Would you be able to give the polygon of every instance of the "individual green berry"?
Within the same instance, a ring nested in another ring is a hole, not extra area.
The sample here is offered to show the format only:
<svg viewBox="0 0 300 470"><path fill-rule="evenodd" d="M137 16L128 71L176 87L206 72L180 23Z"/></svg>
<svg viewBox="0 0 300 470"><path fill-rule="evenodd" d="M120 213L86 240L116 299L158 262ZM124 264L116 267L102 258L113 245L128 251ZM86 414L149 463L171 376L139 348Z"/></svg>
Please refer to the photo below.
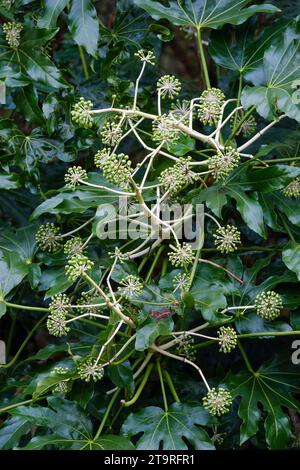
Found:
<svg viewBox="0 0 300 470"><path fill-rule="evenodd" d="M119 119L109 119L103 126L101 132L101 139L103 144L110 146L116 146L119 142L121 138L123 133L121 125Z"/></svg>
<svg viewBox="0 0 300 470"><path fill-rule="evenodd" d="M8 44L12 49L16 49L19 47L20 43L20 34L24 26L20 23L14 22L7 22L9 23L4 23L2 27L5 35L5 38Z"/></svg>
<svg viewBox="0 0 300 470"><path fill-rule="evenodd" d="M77 368L78 376L79 374L80 379L86 382L88 382L92 381L96 382L102 379L104 374L104 370L101 365L96 364L95 359L91 358L88 358L80 363Z"/></svg>
<svg viewBox="0 0 300 470"><path fill-rule="evenodd" d="M273 291L267 291L257 295L255 300L255 304L257 315L261 317L266 320L273 320L277 318L280 314L281 310L283 307L282 301L280 295Z"/></svg>
<svg viewBox="0 0 300 470"><path fill-rule="evenodd" d="M297 177L282 190L283 195L287 197L294 198L299 198L300 196L300 177Z"/></svg>
<svg viewBox="0 0 300 470"><path fill-rule="evenodd" d="M238 152L232 147L226 147L221 151L219 150L216 155L208 158L208 167L216 181L222 180L229 176L232 172L238 165L240 160L240 156Z"/></svg>
<svg viewBox="0 0 300 470"><path fill-rule="evenodd" d="M157 90L159 91L162 98L175 98L179 93L181 89L181 84L179 80L174 76L170 75L165 75L160 78L157 83Z"/></svg>
<svg viewBox="0 0 300 470"><path fill-rule="evenodd" d="M65 175L64 180L68 187L69 187L73 190L75 190L77 185L81 184L81 180L83 180L87 179L87 172L80 166L74 166L70 168L69 168L66 174Z"/></svg>
<svg viewBox="0 0 300 470"><path fill-rule="evenodd" d="M239 230L235 226L227 225L226 227L222 227L217 229L214 235L215 240L215 244L218 250L222 253L231 253L235 251L241 243L241 238Z"/></svg>
<svg viewBox="0 0 300 470"><path fill-rule="evenodd" d="M83 246L83 242L81 238L82 237L77 236L70 239L65 243L64 248L64 252L68 258L72 257L78 254L82 254L84 249Z"/></svg>
<svg viewBox="0 0 300 470"><path fill-rule="evenodd" d="M85 100L82 96L74 106L71 112L71 116L74 122L85 128L90 128L92 127L94 123L90 112L93 107L93 103L89 100Z"/></svg>
<svg viewBox="0 0 300 470"><path fill-rule="evenodd" d="M232 351L237 345L237 335L236 331L231 327L229 327L221 326L217 333L219 338L218 341L220 346L219 351L224 353L228 353Z"/></svg>
<svg viewBox="0 0 300 470"><path fill-rule="evenodd" d="M186 267L194 261L194 256L192 248L190 244L185 242L181 245L179 244L175 246L169 245L172 250L172 251L168 253L168 256L170 261L173 266L178 267Z"/></svg>
<svg viewBox="0 0 300 470"><path fill-rule="evenodd" d="M229 391L228 391L220 387L218 389L212 388L203 399L203 405L205 409L209 411L212 416L220 416L228 412L232 403L232 397Z"/></svg>
<svg viewBox="0 0 300 470"><path fill-rule="evenodd" d="M59 313L65 314L68 313L70 306L70 300L69 298L66 294L62 293L51 297L51 301L49 305L49 309L52 314Z"/></svg>
<svg viewBox="0 0 300 470"><path fill-rule="evenodd" d="M40 226L37 232L35 237L37 246L42 250L50 253L54 253L61 249L61 238L62 240L61 234L59 228L52 223L47 223Z"/></svg>
<svg viewBox="0 0 300 470"><path fill-rule="evenodd" d="M211 88L204 91L201 96L199 100L198 109L198 116L201 122L206 125L207 124L212 125L216 123L219 119L221 115L222 106L225 100L225 96L219 89L215 88Z"/></svg>
<svg viewBox="0 0 300 470"><path fill-rule="evenodd" d="M143 289L143 285L139 277L134 275L128 275L127 277L123 279L120 283L122 287L118 287L118 289L119 293L127 299L129 300L139 296Z"/></svg>
<svg viewBox="0 0 300 470"><path fill-rule="evenodd" d="M164 114L160 116L153 120L152 129L153 135L152 137L155 143L160 143L164 141L169 144L179 139L179 131L176 127L176 122L172 114L168 115Z"/></svg>
<svg viewBox="0 0 300 470"><path fill-rule="evenodd" d="M153 52L149 50L150 51L146 51L142 49L141 49L133 55L135 55L135 57L137 57L143 62L153 65L155 64L155 56Z"/></svg>
<svg viewBox="0 0 300 470"><path fill-rule="evenodd" d="M57 312L51 312L47 320L47 327L50 334L57 337L61 337L67 335L67 334L70 329L67 325L66 322L66 318L65 313L55 311Z"/></svg>
<svg viewBox="0 0 300 470"><path fill-rule="evenodd" d="M72 281L74 281L93 267L94 263L85 256L81 254L78 254L69 259L68 263L65 268L65 272L68 279Z"/></svg>

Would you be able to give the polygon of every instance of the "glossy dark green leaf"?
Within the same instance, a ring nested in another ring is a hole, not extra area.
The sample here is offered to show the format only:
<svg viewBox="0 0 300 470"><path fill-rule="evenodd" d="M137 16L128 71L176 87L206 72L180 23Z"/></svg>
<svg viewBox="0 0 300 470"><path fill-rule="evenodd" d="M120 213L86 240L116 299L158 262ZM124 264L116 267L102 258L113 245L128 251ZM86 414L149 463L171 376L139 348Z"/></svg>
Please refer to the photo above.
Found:
<svg viewBox="0 0 300 470"><path fill-rule="evenodd" d="M213 450L214 446L210 438L206 432L201 426L207 426L214 422L213 418L200 406L194 406L183 403L173 403L166 412L160 408L152 406L142 409L135 413L131 413L124 423L122 429L123 434L127 436L134 436L142 432L142 434L137 443L137 450L157 450L161 449L166 450L188 450L185 439L197 450Z"/></svg>
<svg viewBox="0 0 300 470"><path fill-rule="evenodd" d="M157 337L161 335L165 335L169 334L172 330L174 325L171 318L162 319L158 320L152 319L148 320L145 325L138 329L136 338L135 347L138 351L142 351L146 349L155 341Z"/></svg>
<svg viewBox="0 0 300 470"><path fill-rule="evenodd" d="M0 189L7 190L15 189L19 187L20 185L19 181L18 180L18 176L15 174L10 174L0 173Z"/></svg>
<svg viewBox="0 0 300 470"><path fill-rule="evenodd" d="M256 197L255 193L250 194L245 192L239 188L231 187L227 189L229 195L236 200L237 208L246 224L255 232L259 234L261 237L265 238L266 235L262 209Z"/></svg>
<svg viewBox="0 0 300 470"><path fill-rule="evenodd" d="M208 28L217 29L228 23L237 25L242 23L256 13L260 12L273 13L279 11L274 5L267 4L247 6L251 2L248 0L242 0L237 3L235 0L214 0L203 2L202 0L168 1L166 6L159 1L154 0L134 0L135 4L141 8L145 9L154 19L159 20L164 19L168 20L173 24L180 26L192 26L196 28Z"/></svg>
<svg viewBox="0 0 300 470"><path fill-rule="evenodd" d="M20 438L29 431L31 427L31 423L25 419L21 417L13 417L5 421L5 423L1 426L0 431L0 449L5 450L11 449L18 445Z"/></svg>
<svg viewBox="0 0 300 470"><path fill-rule="evenodd" d="M287 267L292 271L296 273L297 277L300 282L300 244L292 241L290 241L284 248L284 249L282 253L282 258Z"/></svg>
<svg viewBox="0 0 300 470"><path fill-rule="evenodd" d="M135 385L134 384L133 374L132 369L130 363L127 361L121 364L117 365L113 365L109 366L109 368L108 373L110 378L115 385L121 388L125 387L129 389L129 391L133 393Z"/></svg>
<svg viewBox="0 0 300 470"><path fill-rule="evenodd" d="M56 25L58 17L67 5L67 0L45 0L45 8L43 14L38 20L37 24L39 28L54 28Z"/></svg>
<svg viewBox="0 0 300 470"><path fill-rule="evenodd" d="M292 396L298 391L300 376L297 367L292 367L290 363L284 363L274 360L273 362L262 365L255 374L248 371L243 371L236 373L229 373L225 381L234 397L240 397L239 411L239 415L243 422L240 431L240 444L244 443L258 432L259 423L263 418L267 444L272 449L284 449L291 436L291 426L289 418L283 407L299 411L300 407L300 403ZM266 414L266 418L263 414L262 408Z"/></svg>
<svg viewBox="0 0 300 470"><path fill-rule="evenodd" d="M75 42L80 46L84 46L87 52L92 55L96 54L99 37L99 24L96 10L91 0L77 0L72 2L72 4L68 18L68 26L71 34Z"/></svg>

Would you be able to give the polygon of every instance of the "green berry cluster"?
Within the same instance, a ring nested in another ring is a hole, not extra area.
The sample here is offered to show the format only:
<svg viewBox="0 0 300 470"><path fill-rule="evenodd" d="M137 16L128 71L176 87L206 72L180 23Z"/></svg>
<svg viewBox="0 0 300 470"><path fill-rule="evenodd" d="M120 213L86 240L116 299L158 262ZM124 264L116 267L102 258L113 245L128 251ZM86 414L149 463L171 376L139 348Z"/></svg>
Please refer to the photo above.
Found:
<svg viewBox="0 0 300 470"><path fill-rule="evenodd" d="M93 120L90 112L93 107L93 103L89 100L85 100L82 96L74 106L71 112L71 116L74 122L81 126L85 128L91 128L93 125Z"/></svg>
<svg viewBox="0 0 300 470"><path fill-rule="evenodd" d="M94 307L92 306L87 309L87 308L80 307L80 305L90 305L97 302L95 302L96 298L96 295L94 291L83 291L80 297L77 301L77 309L80 313L84 314L88 314L87 313L91 315L96 314L101 312L101 307Z"/></svg>
<svg viewBox="0 0 300 470"><path fill-rule="evenodd" d="M49 305L49 309L51 313L51 314L60 313L64 314L68 313L70 305L70 301L69 297L65 294L63 292L52 297Z"/></svg>
<svg viewBox="0 0 300 470"><path fill-rule="evenodd" d="M228 412L232 403L232 397L229 391L228 391L220 387L218 389L212 388L203 399L203 405L206 410L208 410L211 415L216 416L220 416Z"/></svg>
<svg viewBox="0 0 300 470"><path fill-rule="evenodd" d="M251 115L246 119L245 118L245 112L240 112L242 113L238 113L237 117L233 116L232 117L230 122L232 127L235 124L238 129L238 131L236 135L240 135L241 134L246 138L251 136L256 131L257 127L257 123L255 117Z"/></svg>
<svg viewBox="0 0 300 470"><path fill-rule="evenodd" d="M41 250L46 252L53 253L57 252L61 247L61 234L59 228L52 223L45 223L47 224L41 225L37 232L35 237L36 243Z"/></svg>
<svg viewBox="0 0 300 470"><path fill-rule="evenodd" d="M175 276L174 276L173 280L174 292L176 292L178 290L182 291L180 292L185 292L189 290L190 286L190 275L186 273L180 273Z"/></svg>
<svg viewBox="0 0 300 470"><path fill-rule="evenodd" d="M196 357L196 350L193 348L194 344L194 340L193 336L187 334L183 334L177 338L178 342L178 351L179 355L184 357L191 361L194 361Z"/></svg>
<svg viewBox="0 0 300 470"><path fill-rule="evenodd" d="M181 88L181 84L180 82L175 76L171 75L165 75L160 78L157 83L157 90L159 91L162 98L175 98L180 92Z"/></svg>
<svg viewBox="0 0 300 470"><path fill-rule="evenodd" d="M237 345L237 334L235 330L231 327L227 327L223 326L218 330L218 337L219 337L218 341L220 346L219 350L224 353L228 353L232 351Z"/></svg>
<svg viewBox="0 0 300 470"><path fill-rule="evenodd" d="M61 337L67 335L67 334L70 329L67 325L66 322L66 316L64 312L59 311L55 311L50 313L47 320L47 327L50 334L57 337Z"/></svg>
<svg viewBox="0 0 300 470"><path fill-rule="evenodd" d="M219 119L221 115L222 106L225 100L225 97L221 90L215 88L211 88L204 91L201 95L198 106L198 116L201 122L206 125L207 124L212 125L216 123Z"/></svg>
<svg viewBox="0 0 300 470"><path fill-rule="evenodd" d="M255 300L255 304L257 315L261 317L266 320L273 320L277 318L280 314L281 310L283 307L282 301L280 295L273 291L267 291L257 295Z"/></svg>
<svg viewBox="0 0 300 470"><path fill-rule="evenodd" d="M95 359L94 359L90 357L89 358L81 362L80 363L77 367L77 371L80 378L82 380L86 382L90 382L91 381L96 382L102 379L104 375L104 370L101 365L96 364Z"/></svg>
<svg viewBox="0 0 300 470"><path fill-rule="evenodd" d="M7 22L9 23L4 23L2 27L5 34L5 38L8 44L12 49L16 49L19 47L20 43L20 34L24 26L20 23L14 22Z"/></svg>
<svg viewBox="0 0 300 470"><path fill-rule="evenodd" d="M100 162L98 166L102 169L104 177L108 181L114 185L124 188L128 188L128 180L131 175L131 162L128 156L122 153L120 154L112 154L108 157Z"/></svg>
<svg viewBox="0 0 300 470"><path fill-rule="evenodd" d="M68 279L72 281L74 281L93 267L94 263L85 256L81 254L78 254L69 259L69 260L65 268L65 272Z"/></svg>
<svg viewBox="0 0 300 470"><path fill-rule="evenodd" d="M238 152L232 147L226 147L221 151L219 150L216 155L208 158L208 167L217 182L218 181L223 179L230 175L234 169L238 166L240 160L240 156Z"/></svg>
<svg viewBox="0 0 300 470"><path fill-rule="evenodd" d="M97 151L97 152L94 157L94 163L96 167L102 169L103 164L105 163L107 159L111 156L111 150L108 148L104 148L101 150Z"/></svg>
<svg viewBox="0 0 300 470"><path fill-rule="evenodd" d="M70 168L69 168L66 174L65 175L64 180L67 185L70 189L75 190L76 186L80 184L80 180L84 180L87 179L87 172L80 166L74 166Z"/></svg>
<svg viewBox="0 0 300 470"><path fill-rule="evenodd" d="M215 244L218 250L222 253L231 253L235 251L241 243L241 238L239 230L234 226L228 225L225 227L218 228L213 236L215 240Z"/></svg>
<svg viewBox="0 0 300 470"><path fill-rule="evenodd" d="M173 114L166 115L168 114L164 114L160 116L153 120L152 129L153 134L152 137L155 143L160 143L164 141L168 144L178 140L179 136L179 130L175 127L176 120L175 122Z"/></svg>
<svg viewBox="0 0 300 470"><path fill-rule="evenodd" d="M138 58L143 62L148 63L152 65L156 64L155 63L155 56L153 52L149 50L150 51L146 51L142 49L141 49L133 55Z"/></svg>
<svg viewBox="0 0 300 470"><path fill-rule="evenodd" d="M300 196L300 177L297 177L282 190L283 195L287 197L294 198L299 198Z"/></svg>
<svg viewBox="0 0 300 470"><path fill-rule="evenodd" d="M0 6L5 9L8 10L10 9L12 5L14 0L1 0L0 2Z"/></svg>
<svg viewBox="0 0 300 470"><path fill-rule="evenodd" d="M192 248L190 244L185 242L182 245L178 244L175 246L170 245L172 251L168 253L168 256L170 261L173 266L178 267L186 267L194 261L194 256Z"/></svg>
<svg viewBox="0 0 300 470"><path fill-rule="evenodd" d="M103 126L101 132L101 139L103 144L110 146L114 146L118 144L121 138L123 133L122 128L120 124L120 120L116 118L117 119L111 119L106 122Z"/></svg>
<svg viewBox="0 0 300 470"><path fill-rule="evenodd" d="M133 275L129 275L124 279L120 282L120 283L122 287L118 287L118 290L120 294L124 297L129 300L138 296L139 296L143 289L143 284L138 276Z"/></svg>
<svg viewBox="0 0 300 470"><path fill-rule="evenodd" d="M185 100L181 101L177 100L176 102L172 103L171 108L170 114L177 120L175 121L179 121L183 124L188 125L189 121L189 117L191 110L191 106L189 101Z"/></svg>
<svg viewBox="0 0 300 470"><path fill-rule="evenodd" d="M170 195L174 196L183 189L187 185L192 183L198 179L198 175L190 169L189 164L191 157L181 157L175 165L166 169L162 171L159 177L159 181L162 183L164 188L168 191Z"/></svg>
<svg viewBox="0 0 300 470"><path fill-rule="evenodd" d="M64 252L68 258L72 257L78 254L82 254L83 252L83 242L81 238L82 237L77 236L70 239L65 243L64 248Z"/></svg>

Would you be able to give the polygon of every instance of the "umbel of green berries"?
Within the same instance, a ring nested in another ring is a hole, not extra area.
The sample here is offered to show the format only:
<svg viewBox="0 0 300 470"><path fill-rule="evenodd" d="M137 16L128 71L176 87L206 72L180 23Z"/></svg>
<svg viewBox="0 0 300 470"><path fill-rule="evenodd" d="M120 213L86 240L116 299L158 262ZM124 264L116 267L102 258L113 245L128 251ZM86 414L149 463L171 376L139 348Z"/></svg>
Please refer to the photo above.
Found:
<svg viewBox="0 0 300 470"><path fill-rule="evenodd" d="M174 166L167 168L160 173L159 180L163 185L164 187L168 191L170 195L175 195L187 185L190 184L198 179L198 175L189 168L189 162L191 161L191 157L181 157Z"/></svg>
<svg viewBox="0 0 300 470"><path fill-rule="evenodd" d="M174 76L169 75L165 75L158 80L157 85L157 89L160 93L163 99L164 98L175 98L179 93L181 89L181 85L179 80Z"/></svg>
<svg viewBox="0 0 300 470"><path fill-rule="evenodd" d="M65 243L64 248L64 253L66 254L67 258L71 258L71 257L82 253L84 249L83 246L83 242L81 238L82 237L77 236L70 239Z"/></svg>
<svg viewBox="0 0 300 470"><path fill-rule="evenodd" d="M84 274L92 268L94 264L89 258L81 254L78 254L69 259L69 260L65 268L65 272L68 279L72 281L74 281L82 275Z"/></svg>
<svg viewBox="0 0 300 470"><path fill-rule="evenodd" d="M169 144L179 139L179 131L176 127L174 117L171 115L164 114L160 116L153 120L152 127L152 133L153 133L152 137L154 142L160 143L164 141Z"/></svg>
<svg viewBox="0 0 300 470"><path fill-rule="evenodd" d="M64 314L68 313L68 312L70 305L70 301L67 295L63 293L55 295L51 299L51 301L49 305L49 309L51 313L52 314L59 313Z"/></svg>
<svg viewBox="0 0 300 470"><path fill-rule="evenodd" d="M120 120L116 118L117 119L111 119L106 122L102 128L101 133L101 139L103 144L110 146L114 146L118 144L121 138L123 133L122 130Z"/></svg>
<svg viewBox="0 0 300 470"><path fill-rule="evenodd" d="M215 244L218 250L222 253L231 253L235 251L241 243L240 233L235 226L227 225L226 227L222 227L218 228L213 236L215 240Z"/></svg>
<svg viewBox="0 0 300 470"><path fill-rule="evenodd" d="M95 156L95 162L96 166L102 169L104 177L108 181L114 185L124 188L128 187L128 180L131 175L131 162L128 156L122 153L120 154L113 154L109 155L102 152L104 151L99 151Z"/></svg>
<svg viewBox="0 0 300 470"><path fill-rule="evenodd" d="M232 127L235 124L238 129L237 135L238 135L242 134L245 138L250 136L255 132L257 127L257 123L255 117L251 115L245 119L245 115L243 111L242 113L238 113L237 118L236 118L234 114L231 119L231 123Z"/></svg>
<svg viewBox="0 0 300 470"><path fill-rule="evenodd" d="M188 243L184 242L182 245L178 244L175 246L169 245L172 250L172 251L168 253L168 256L170 261L173 266L178 267L185 267L192 263L194 259L194 254L192 248L192 246Z"/></svg>
<svg viewBox="0 0 300 470"><path fill-rule="evenodd" d="M219 337L218 341L220 346L219 351L224 353L228 353L232 351L237 345L237 336L236 332L232 327L228 327L222 326L218 331L218 337Z"/></svg>
<svg viewBox="0 0 300 470"><path fill-rule="evenodd" d="M257 315L261 317L266 320L273 320L277 318L280 314L281 310L283 307L282 301L280 295L273 291L267 291L257 295L255 300L255 304Z"/></svg>
<svg viewBox="0 0 300 470"><path fill-rule="evenodd" d="M89 358L81 362L77 367L77 371L80 378L82 380L86 382L90 382L91 381L96 382L102 379L104 374L104 370L101 365L96 364L95 359L94 359L90 357Z"/></svg>
<svg viewBox="0 0 300 470"><path fill-rule="evenodd" d="M71 116L74 122L85 128L91 128L93 125L93 121L92 117L90 113L93 107L93 103L89 100L85 100L82 96L77 103L74 106L71 112Z"/></svg>
<svg viewBox="0 0 300 470"><path fill-rule="evenodd" d="M203 405L206 410L208 410L211 415L216 416L220 416L228 412L232 403L232 397L229 391L228 391L220 387L218 388L212 388L203 399Z"/></svg>
<svg viewBox="0 0 300 470"><path fill-rule="evenodd" d="M138 277L134 275L129 275L124 279L120 283L122 287L118 287L118 289L119 293L127 299L129 300L130 299L139 296L143 289L143 285L139 277Z"/></svg>
<svg viewBox="0 0 300 470"><path fill-rule="evenodd" d="M37 246L43 251L46 251L50 253L54 253L58 251L61 247L61 234L59 228L52 223L46 223L45 225L41 225L37 232L35 237Z"/></svg>
<svg viewBox="0 0 300 470"><path fill-rule="evenodd" d="M48 317L47 322L47 327L50 334L57 337L61 337L67 335L67 334L70 329L67 325L66 322L66 316L64 312L60 311L52 311Z"/></svg>
<svg viewBox="0 0 300 470"><path fill-rule="evenodd" d="M222 107L225 100L225 97L222 91L216 88L211 88L204 91L201 96L199 101L198 110L198 116L200 120L203 124L207 124L212 125L216 123L219 119L221 115Z"/></svg>
<svg viewBox="0 0 300 470"><path fill-rule="evenodd" d="M80 184L81 180L83 180L87 179L87 175L86 170L85 170L80 166L74 166L70 168L69 168L66 174L65 175L64 180L68 187L69 187L73 190L75 190L76 186Z"/></svg>
<svg viewBox="0 0 300 470"><path fill-rule="evenodd" d="M234 169L238 166L240 159L240 155L233 147L229 146L230 147L225 147L222 151L218 150L217 154L213 156L208 158L208 167L216 181L222 180L231 174Z"/></svg>
<svg viewBox="0 0 300 470"><path fill-rule="evenodd" d="M12 49L16 49L19 47L20 43L20 34L24 26L20 23L14 22L7 22L9 23L4 23L2 27L5 34L5 38L8 44Z"/></svg>
<svg viewBox="0 0 300 470"><path fill-rule="evenodd" d="M290 183L289 183L287 187L282 190L283 195L287 197L294 198L299 198L300 196L300 177L298 177L296 178Z"/></svg>

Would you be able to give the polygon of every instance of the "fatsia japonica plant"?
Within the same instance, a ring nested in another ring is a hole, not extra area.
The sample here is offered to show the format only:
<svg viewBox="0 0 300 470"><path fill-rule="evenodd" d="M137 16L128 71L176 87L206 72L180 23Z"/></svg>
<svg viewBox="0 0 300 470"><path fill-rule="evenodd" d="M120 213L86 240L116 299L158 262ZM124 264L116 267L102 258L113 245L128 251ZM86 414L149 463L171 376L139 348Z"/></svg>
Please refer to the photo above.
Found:
<svg viewBox="0 0 300 470"><path fill-rule="evenodd" d="M0 383L1 449L150 450L283 449L299 447L300 432L299 369L298 363L300 252L300 169L299 165L300 79L299 19L281 2L254 4L250 1L154 0L117 1L111 13L111 2L48 0L43 1L1 1L0 75L4 96L0 119L1 164L0 303L1 327Z"/></svg>

